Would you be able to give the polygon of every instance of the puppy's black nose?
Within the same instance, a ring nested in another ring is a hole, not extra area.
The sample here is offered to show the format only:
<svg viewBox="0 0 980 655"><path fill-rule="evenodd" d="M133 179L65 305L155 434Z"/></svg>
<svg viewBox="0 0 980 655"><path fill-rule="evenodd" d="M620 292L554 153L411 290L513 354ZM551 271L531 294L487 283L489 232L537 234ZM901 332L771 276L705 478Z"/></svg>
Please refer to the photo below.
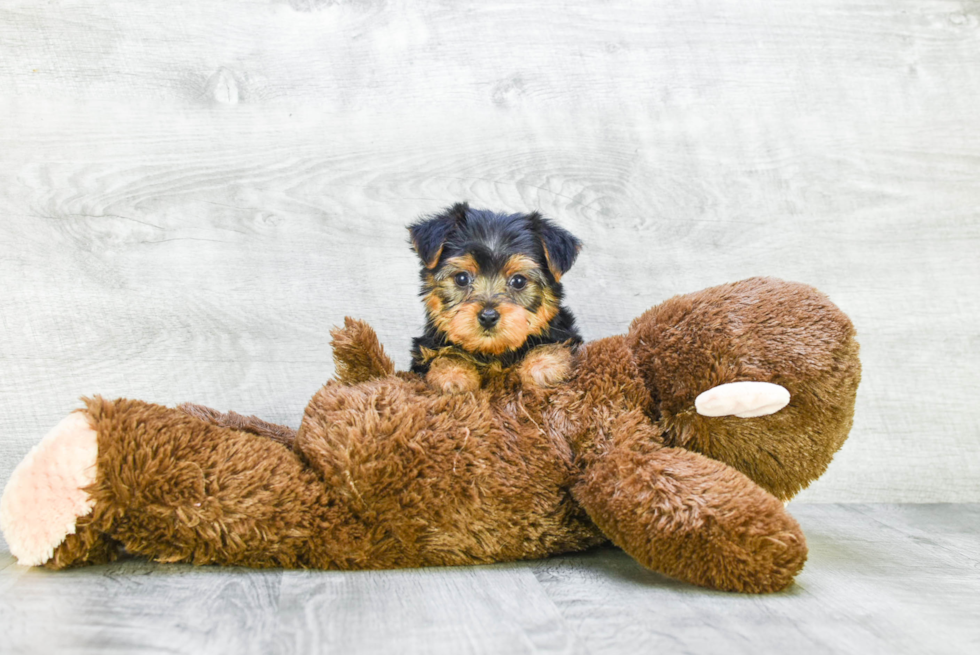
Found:
<svg viewBox="0 0 980 655"><path fill-rule="evenodd" d="M494 326L498 321L500 317L499 312L495 309L488 307L482 310L478 315L478 321L482 327L488 329Z"/></svg>

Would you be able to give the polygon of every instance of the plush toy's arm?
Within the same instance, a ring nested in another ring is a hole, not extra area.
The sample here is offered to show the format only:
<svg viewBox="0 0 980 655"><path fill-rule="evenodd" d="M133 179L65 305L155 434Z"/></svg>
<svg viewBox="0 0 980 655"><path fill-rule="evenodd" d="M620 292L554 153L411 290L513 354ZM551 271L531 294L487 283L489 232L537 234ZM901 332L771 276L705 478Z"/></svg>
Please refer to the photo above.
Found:
<svg viewBox="0 0 980 655"><path fill-rule="evenodd" d="M291 448L294 446L296 431L286 426L270 423L251 415L245 416L232 412L222 413L206 406L189 403L184 403L177 406L177 410L216 426L229 428L254 434L271 439Z"/></svg>
<svg viewBox="0 0 980 655"><path fill-rule="evenodd" d="M718 461L684 449L659 447L655 434L639 434L618 443L609 442L606 449L593 453L572 493L607 537L646 567L675 578L706 587L732 591L760 593L777 591L789 585L806 560L807 550L804 537L798 523L786 513L781 502L734 469Z"/></svg>
<svg viewBox="0 0 980 655"><path fill-rule="evenodd" d="M337 327L331 330L333 354L337 379L344 384L354 384L392 375L395 369L393 361L387 356L373 328L363 321L345 317L343 327Z"/></svg>

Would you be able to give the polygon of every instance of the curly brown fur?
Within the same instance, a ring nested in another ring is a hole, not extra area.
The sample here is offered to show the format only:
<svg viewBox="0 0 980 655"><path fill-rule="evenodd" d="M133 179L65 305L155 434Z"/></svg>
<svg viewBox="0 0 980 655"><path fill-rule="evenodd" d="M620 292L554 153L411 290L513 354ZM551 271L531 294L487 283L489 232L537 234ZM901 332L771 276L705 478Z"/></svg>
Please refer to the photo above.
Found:
<svg viewBox="0 0 980 655"><path fill-rule="evenodd" d="M777 591L789 585L806 562L806 542L798 523L784 511L781 503L742 474L720 462L680 448L657 449L648 443L611 449L586 470L574 493L602 532L642 564L661 573L697 584L724 590L755 593Z"/></svg>
<svg viewBox="0 0 980 655"><path fill-rule="evenodd" d="M663 429L648 419L652 401L626 337L613 337L589 344L581 350L576 370L580 372L550 403L580 408L576 423L583 428L575 440L583 471L572 492L604 534L641 563L656 571L700 585L731 591L770 592L787 587L805 563L807 548L802 532L777 499L754 484L748 477L722 463L679 448L665 448ZM580 406L565 399L586 396Z"/></svg>
<svg viewBox="0 0 980 655"><path fill-rule="evenodd" d="M310 508L320 506L325 491L316 473L304 464L300 454L272 439L205 421L181 411L139 401L122 399L110 401L97 397L85 400L88 418L98 434L97 479L88 492L96 502L85 526L122 545L127 552L166 562L217 563L257 567L293 567L305 565L316 525Z"/></svg>
<svg viewBox="0 0 980 655"><path fill-rule="evenodd" d="M384 568L483 563L526 558L585 548L605 540L569 494L566 484L574 470L572 450L540 431L529 410L514 402L511 390L473 403L472 396L432 396L422 382L393 377L352 387L326 385L310 402L293 451L272 440L202 421L178 410L131 400L88 399L86 411L99 436L98 477L90 492L96 506L85 524L107 543L120 543L126 551L164 562L211 563L259 567ZM104 557L101 542L91 539L88 554L67 541L57 548L52 568Z"/></svg>
<svg viewBox="0 0 980 655"><path fill-rule="evenodd" d="M338 327L331 329L333 355L335 366L335 377L343 384L355 384L393 374L395 369L393 361L388 357L375 332L366 322L345 316L343 328Z"/></svg>
<svg viewBox="0 0 980 655"><path fill-rule="evenodd" d="M252 415L245 416L232 411L224 413L214 409L201 405L189 403L184 403L177 406L177 410L213 425L251 433L260 436L271 439L291 448L295 440L296 431L286 426L270 423Z"/></svg>

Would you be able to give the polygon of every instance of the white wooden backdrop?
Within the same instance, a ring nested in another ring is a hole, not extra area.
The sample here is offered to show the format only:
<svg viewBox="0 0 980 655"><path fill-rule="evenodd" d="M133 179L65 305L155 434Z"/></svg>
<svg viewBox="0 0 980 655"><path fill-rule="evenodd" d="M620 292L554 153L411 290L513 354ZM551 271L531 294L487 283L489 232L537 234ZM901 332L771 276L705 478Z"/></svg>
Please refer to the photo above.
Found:
<svg viewBox="0 0 980 655"><path fill-rule="evenodd" d="M967 0L814 0L698 3L606 2L217 1L65 2L6 0L0 6L0 484L37 439L85 394L125 395L168 403L191 400L296 425L307 399L332 372L327 330L348 314L369 319L402 367L422 317L404 224L457 200L507 211L539 210L562 221L587 244L567 279L570 301L588 339L623 332L632 317L671 295L762 273L807 282L827 291L858 325L865 371L853 434L825 476L800 497L810 501L979 501L980 489L980 3Z"/></svg>

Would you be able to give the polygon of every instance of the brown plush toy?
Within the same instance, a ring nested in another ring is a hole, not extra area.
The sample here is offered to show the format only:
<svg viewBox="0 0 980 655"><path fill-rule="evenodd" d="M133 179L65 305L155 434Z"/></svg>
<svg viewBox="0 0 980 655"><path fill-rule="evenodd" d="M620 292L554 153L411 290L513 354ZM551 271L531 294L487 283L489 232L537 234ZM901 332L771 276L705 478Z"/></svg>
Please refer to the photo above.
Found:
<svg viewBox="0 0 980 655"><path fill-rule="evenodd" d="M14 471L0 502L0 522L11 550L22 564L58 567L111 561L124 551L164 562L334 569L366 569L471 564L533 558L583 549L610 539L647 568L711 589L769 593L786 587L806 561L804 534L782 504L822 473L850 430L860 368L852 324L824 295L807 286L758 277L670 299L635 320L627 334L591 342L577 350L573 378L555 389L523 388L516 372L506 370L475 393L450 395L433 392L415 375L396 372L368 325L350 320L333 334L338 376L313 396L297 432L250 418L189 405L174 409L135 400L85 399L85 406L59 423Z"/></svg>

